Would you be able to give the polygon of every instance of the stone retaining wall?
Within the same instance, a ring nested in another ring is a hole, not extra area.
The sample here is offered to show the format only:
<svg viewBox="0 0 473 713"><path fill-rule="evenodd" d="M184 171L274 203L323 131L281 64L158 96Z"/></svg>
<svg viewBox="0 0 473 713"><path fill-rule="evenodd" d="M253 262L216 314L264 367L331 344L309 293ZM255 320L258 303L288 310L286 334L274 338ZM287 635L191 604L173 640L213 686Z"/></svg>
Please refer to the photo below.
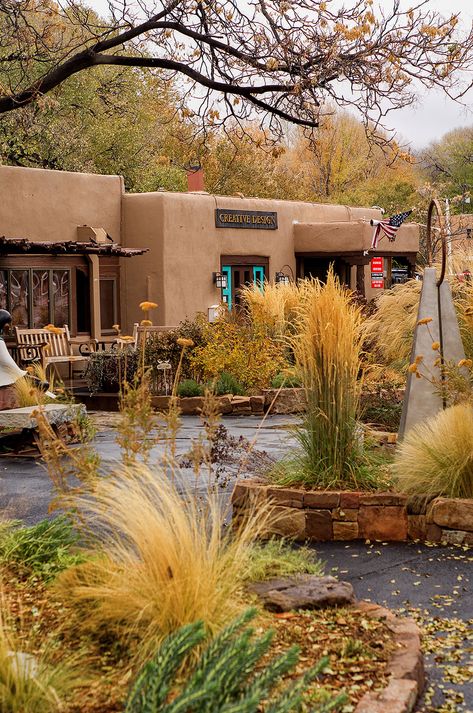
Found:
<svg viewBox="0 0 473 713"><path fill-rule="evenodd" d="M256 395L254 396L234 396L230 394L225 396L217 397L218 410L221 414L242 415L263 415L264 411L264 397ZM181 412L185 415L199 415L204 405L204 397L197 397L179 397L178 402ZM169 406L170 396L154 396L152 399L152 407L161 412L167 410Z"/></svg>
<svg viewBox="0 0 473 713"><path fill-rule="evenodd" d="M235 523L241 519L250 503L272 502L277 519L269 534L283 535L301 541L353 540L360 539L390 541L422 540L450 544L464 544L473 545L473 500L411 497L396 493L378 493L343 491L330 492L312 491L303 489L279 487L253 480L237 482L232 495L233 515Z"/></svg>

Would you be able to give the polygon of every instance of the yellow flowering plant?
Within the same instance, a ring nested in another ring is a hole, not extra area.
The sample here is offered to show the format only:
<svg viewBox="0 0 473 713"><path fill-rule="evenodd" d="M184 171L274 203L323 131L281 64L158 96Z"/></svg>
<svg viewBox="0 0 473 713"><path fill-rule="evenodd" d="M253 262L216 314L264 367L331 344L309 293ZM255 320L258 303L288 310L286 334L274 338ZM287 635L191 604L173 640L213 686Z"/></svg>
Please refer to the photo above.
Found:
<svg viewBox="0 0 473 713"><path fill-rule="evenodd" d="M269 339L265 332L241 320L227 320L223 318L205 327L204 344L195 348L190 358L192 365L197 373L201 374L204 380L218 378L222 372L230 373L249 391L258 390L269 386L273 377L287 366L284 344L276 340Z"/></svg>

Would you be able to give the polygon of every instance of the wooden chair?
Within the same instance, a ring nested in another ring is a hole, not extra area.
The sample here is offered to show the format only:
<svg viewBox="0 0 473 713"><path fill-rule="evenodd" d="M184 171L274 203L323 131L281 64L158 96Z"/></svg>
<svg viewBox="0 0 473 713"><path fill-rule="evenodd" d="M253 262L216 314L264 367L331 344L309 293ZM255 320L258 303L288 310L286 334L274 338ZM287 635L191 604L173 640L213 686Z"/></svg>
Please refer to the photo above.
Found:
<svg viewBox="0 0 473 713"><path fill-rule="evenodd" d="M52 330L41 328L30 329L15 327L15 332L18 348L35 347L40 349L40 360L46 373L49 366L56 368L57 364L67 363L69 366L69 377L72 382L73 376L73 365L78 362L85 361L84 355L74 355L69 329L67 325L63 327Z"/></svg>

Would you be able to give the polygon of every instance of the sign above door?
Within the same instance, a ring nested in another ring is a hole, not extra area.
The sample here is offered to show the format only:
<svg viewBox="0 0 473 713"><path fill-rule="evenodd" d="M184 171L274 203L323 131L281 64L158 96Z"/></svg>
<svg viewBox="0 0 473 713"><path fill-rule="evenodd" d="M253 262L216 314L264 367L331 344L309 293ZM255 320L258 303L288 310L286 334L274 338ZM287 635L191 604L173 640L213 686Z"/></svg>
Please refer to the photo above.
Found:
<svg viewBox="0 0 473 713"><path fill-rule="evenodd" d="M257 229L274 230L278 229L277 212L263 211L248 211L244 210L238 211L234 209L215 209L215 226L219 228Z"/></svg>

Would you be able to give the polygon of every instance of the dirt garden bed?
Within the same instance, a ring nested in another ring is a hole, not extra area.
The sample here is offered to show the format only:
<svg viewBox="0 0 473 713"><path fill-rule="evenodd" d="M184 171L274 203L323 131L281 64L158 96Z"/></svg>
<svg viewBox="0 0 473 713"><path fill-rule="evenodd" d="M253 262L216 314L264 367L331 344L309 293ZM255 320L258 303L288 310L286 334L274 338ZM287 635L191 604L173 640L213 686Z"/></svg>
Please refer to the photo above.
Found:
<svg viewBox="0 0 473 713"><path fill-rule="evenodd" d="M255 622L258 630L275 629L275 637L270 654L274 655L294 644L301 646L301 655L295 674L300 674L323 656L329 656L329 665L319 681L308 690L308 702L320 702L345 690L349 701L340 709L360 713L377 713L379 701L393 701L390 712L410 711L423 686L423 666L418 629L411 620L394 616L390 611L365 602L347 608L276 613L262 611ZM16 629L18 642L24 642L25 650L39 651L46 643L57 651L58 659L74 659L78 665L87 663L87 676L73 700L66 703L64 710L71 713L121 713L130 683L135 672L133 663L125 650L112 643L114 638L79 636L70 625L72 614L68 600L37 579L22 580L12 571L3 569L2 574L4 603L10 612L10 625Z"/></svg>
<svg viewBox="0 0 473 713"><path fill-rule="evenodd" d="M439 498L413 497L391 492L375 493L344 491L317 491L295 488L279 487L255 480L245 480L236 484L232 495L233 515L234 521L241 519L252 501L260 503L272 501L278 520L271 533L293 538L298 541L361 540L403 541L415 540L453 544L473 545L473 500Z"/></svg>

